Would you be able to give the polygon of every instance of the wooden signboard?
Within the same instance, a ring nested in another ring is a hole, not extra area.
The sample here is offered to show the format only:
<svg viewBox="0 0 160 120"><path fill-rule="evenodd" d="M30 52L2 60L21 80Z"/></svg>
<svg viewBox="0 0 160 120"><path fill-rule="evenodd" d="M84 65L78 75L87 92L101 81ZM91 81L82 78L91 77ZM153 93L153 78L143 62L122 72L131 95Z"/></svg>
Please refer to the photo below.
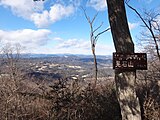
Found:
<svg viewBox="0 0 160 120"><path fill-rule="evenodd" d="M113 69L124 70L147 70L147 54L145 53L131 53L127 54L121 53L113 53Z"/></svg>

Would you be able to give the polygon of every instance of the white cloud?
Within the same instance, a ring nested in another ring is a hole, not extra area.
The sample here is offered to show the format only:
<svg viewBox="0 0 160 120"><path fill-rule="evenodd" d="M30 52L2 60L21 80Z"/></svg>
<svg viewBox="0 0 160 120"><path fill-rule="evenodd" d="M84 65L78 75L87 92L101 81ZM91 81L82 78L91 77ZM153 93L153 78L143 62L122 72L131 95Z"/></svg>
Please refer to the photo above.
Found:
<svg viewBox="0 0 160 120"><path fill-rule="evenodd" d="M54 48L54 51L57 53L65 53L80 54L92 54L90 41L89 40L75 39L68 39L70 40L65 40L62 42L60 42L58 46ZM99 55L103 55L112 54L112 53L114 50L114 46L108 45L104 45L101 43L97 43L96 48L96 54ZM53 50L52 51L53 53Z"/></svg>
<svg viewBox="0 0 160 120"><path fill-rule="evenodd" d="M96 54L101 55L110 55L114 52L115 52L114 46L113 43L109 45L108 44L104 44L100 43L101 44L97 44L96 49Z"/></svg>
<svg viewBox="0 0 160 120"><path fill-rule="evenodd" d="M63 41L63 39L59 37L54 37L53 40L59 41Z"/></svg>
<svg viewBox="0 0 160 120"><path fill-rule="evenodd" d="M72 5L68 6L65 6L67 7L60 5L62 4L56 4L52 6L50 12L49 10L49 15L52 22L58 21L59 20L63 18L63 17L67 17L71 15L74 11L74 7Z"/></svg>
<svg viewBox="0 0 160 120"><path fill-rule="evenodd" d="M90 42L89 41L74 39L69 39L69 40L61 42L56 48L60 48L59 49L63 48L67 48L68 50L68 48L81 49L89 49L90 47Z"/></svg>
<svg viewBox="0 0 160 120"><path fill-rule="evenodd" d="M52 23L53 23L62 19L65 17L67 17L74 13L74 7L72 5L66 6L64 6L60 4L56 4L52 6L51 5L50 11L45 10L41 13L33 13L31 16L31 20L38 26L36 27L42 28L40 27L45 27Z"/></svg>
<svg viewBox="0 0 160 120"><path fill-rule="evenodd" d="M131 30L136 28L139 24L140 23L132 23L128 22L129 28Z"/></svg>
<svg viewBox="0 0 160 120"><path fill-rule="evenodd" d="M49 18L49 14L48 11L44 10L46 11L44 11L41 13L33 13L30 18L31 18L31 19L38 28L45 27L47 27L50 23L51 22Z"/></svg>
<svg viewBox="0 0 160 120"><path fill-rule="evenodd" d="M5 45L9 43L11 45L19 44L27 49L23 50L24 53L35 53L52 54L62 53L79 54L92 54L90 42L89 40L79 39L71 39L65 40L59 37L50 38L51 31L50 31L46 29L33 30L31 29L22 29L24 30L8 31L0 30L0 36L1 44ZM96 50L96 54L99 55L103 55L110 54L114 51L114 47L110 45L105 45L101 43L97 43Z"/></svg>
<svg viewBox="0 0 160 120"><path fill-rule="evenodd" d="M34 30L28 29L24 29L22 30L10 31L6 31L0 30L0 38L3 45L4 43L4 45L9 43L9 44L13 45L15 44L19 44L26 47L26 49L31 49L29 50L33 49L34 52L34 48L38 48L37 47L46 45L49 40L50 40L49 35L52 33L48 30L44 29Z"/></svg>
<svg viewBox="0 0 160 120"><path fill-rule="evenodd" d="M24 18L29 19L31 14L35 13L33 12L42 11L43 9L43 2L33 2L33 0L1 0L0 2L0 6L1 5L5 7L10 8L12 12L16 15Z"/></svg>
<svg viewBox="0 0 160 120"><path fill-rule="evenodd" d="M87 2L87 6L93 7L95 10L100 11L106 10L107 4L106 5L106 0L90 0Z"/></svg>
<svg viewBox="0 0 160 120"><path fill-rule="evenodd" d="M45 10L44 7L44 2L33 2L33 0L0 0L0 5L11 9L12 12L16 15L34 22L35 25L40 28L45 27L46 27L50 24L60 20L73 14L75 10L75 4L73 4L76 1L72 1L72 4L68 5L66 6L58 3L51 6L49 10Z"/></svg>

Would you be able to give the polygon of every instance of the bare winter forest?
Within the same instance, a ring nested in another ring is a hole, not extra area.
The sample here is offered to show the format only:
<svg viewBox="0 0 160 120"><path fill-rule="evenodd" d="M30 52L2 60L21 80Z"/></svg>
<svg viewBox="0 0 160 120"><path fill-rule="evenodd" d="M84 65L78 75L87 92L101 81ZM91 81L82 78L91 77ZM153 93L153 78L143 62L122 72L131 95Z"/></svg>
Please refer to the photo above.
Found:
<svg viewBox="0 0 160 120"><path fill-rule="evenodd" d="M85 1L79 0L71 0L67 1L59 0L52 1L46 0L23 0L14 2L10 0L0 0L0 11L4 12L1 18L0 24L3 28L0 32L0 120L160 120L160 18L159 7L154 10L145 9L141 12L138 8L139 5L131 0L103 0L103 2L94 0ZM155 5L156 0L143 1L139 0L136 2L149 6L150 4ZM132 39L131 30L136 27L133 34L138 36ZM105 20L106 27L103 23L97 24L101 19ZM138 22L134 23L134 16L137 16ZM108 40L112 40L114 48L110 48L111 42ZM101 13L98 17L98 12L105 13L105 19ZM100 36L103 37L97 46ZM89 35L89 40L87 41L86 35ZM105 32L107 37L102 36ZM102 45L107 41L106 46ZM90 49L91 54L87 55ZM69 16L74 18L69 20ZM97 51L100 55L95 55ZM92 11L97 12L95 15ZM113 56L111 55L114 50ZM54 23L56 25L50 25ZM104 52L102 55L100 52ZM111 53L108 55L105 53Z"/></svg>
<svg viewBox="0 0 160 120"><path fill-rule="evenodd" d="M93 75L93 63L92 56L86 56L64 55L55 55L46 57L34 57L25 54L26 58L17 51L17 54L13 54L13 49L6 48L8 49L3 50L3 54L1 54L0 79L0 119L3 120L120 120L121 116L119 104L116 95L116 89L114 79L114 74L112 68L112 60L110 56L98 56L98 67L99 68L98 75L97 88L93 87L94 80ZM142 118L145 120L158 120L160 113L160 101L159 89L160 85L159 81L160 77L160 68L159 61L155 58L149 59L148 60L148 70L141 71L137 71L136 80L136 87L137 94L140 100L140 104L142 113Z"/></svg>

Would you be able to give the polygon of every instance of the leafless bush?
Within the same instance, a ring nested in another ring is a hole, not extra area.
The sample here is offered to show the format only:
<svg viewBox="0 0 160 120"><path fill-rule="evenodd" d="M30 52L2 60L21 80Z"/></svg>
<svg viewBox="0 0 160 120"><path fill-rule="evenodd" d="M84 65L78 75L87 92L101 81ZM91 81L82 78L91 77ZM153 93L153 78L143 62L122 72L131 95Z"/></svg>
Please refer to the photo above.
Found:
<svg viewBox="0 0 160 120"><path fill-rule="evenodd" d="M69 86L66 80L64 83L64 80L59 80L57 83L52 86L52 94L54 94L54 97L52 98L53 104L52 111L53 109L54 119L56 120L60 120L58 119L65 120L103 120L110 119L119 120L121 116L120 115L120 110L117 99L116 98L115 91L113 85L102 87L104 88L100 87L97 89L92 89L91 85L90 84L85 87L82 87L81 83L76 82L78 81L69 82Z"/></svg>
<svg viewBox="0 0 160 120"><path fill-rule="evenodd" d="M160 66L159 61L156 61L152 60L152 61L148 63L148 70L146 71L139 71L137 76L138 78L137 83L138 81L138 88L137 92L139 97L142 111L142 116L144 120L159 120L160 116L160 83Z"/></svg>
<svg viewBox="0 0 160 120"><path fill-rule="evenodd" d="M147 120L159 120L160 118L160 104L151 96L147 97L146 97L143 105L144 113L144 118Z"/></svg>
<svg viewBox="0 0 160 120"><path fill-rule="evenodd" d="M12 120L35 119L33 120L42 119L47 119L49 115L48 110L49 112L48 101L45 99L36 97L36 96L28 94L26 95L21 94L22 91L27 93L29 86L26 86L27 80L28 82L30 78L26 78L21 70L18 65L20 52L20 49L16 47L16 48L9 46L2 48L3 57L0 59L2 64L3 61L3 68L1 65L0 78L0 101L1 99L0 106L0 119L3 120ZM33 87L30 91L31 91L32 94Z"/></svg>
<svg viewBox="0 0 160 120"><path fill-rule="evenodd" d="M99 120L114 119L119 119L120 115L118 102L116 98L115 90L113 84L108 85L101 87L97 87L97 89L93 89L93 86L90 84L86 85L82 82L77 80L73 80L61 79L54 83L49 87L46 85L39 83L37 84L31 80L29 80L33 78L26 77L24 73L21 70L19 63L20 50L9 46L2 49L3 54L3 59L1 59L3 62L3 69L1 66L0 77L0 119L5 120L46 120L54 119L55 120L94 120L101 119ZM43 88L47 87L47 89Z"/></svg>
<svg viewBox="0 0 160 120"><path fill-rule="evenodd" d="M15 56L12 54L7 54L10 56L4 58L0 60L2 60L6 68L5 71L1 65L0 78L0 119L3 120L50 120L120 120L121 118L119 105L117 100L115 87L114 83L110 81L108 82L102 81L98 83L96 89L92 86L95 86L87 82L87 84L82 80L58 79L60 80L55 81L49 86L45 82L37 83L36 84L36 80L30 77L26 77L18 65L19 63L19 59L15 60ZM144 120L157 120L160 116L160 94L159 96L160 91L159 87L160 71L159 62L153 61L149 64L149 70L147 71L138 72L137 79L138 84L137 89L142 111L142 115Z"/></svg>

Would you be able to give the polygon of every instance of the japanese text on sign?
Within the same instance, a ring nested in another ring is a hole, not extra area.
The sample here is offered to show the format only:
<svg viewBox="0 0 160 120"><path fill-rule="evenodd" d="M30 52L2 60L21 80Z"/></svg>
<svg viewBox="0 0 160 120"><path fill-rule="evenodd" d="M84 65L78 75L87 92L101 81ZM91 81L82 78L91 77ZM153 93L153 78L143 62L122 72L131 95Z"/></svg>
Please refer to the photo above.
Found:
<svg viewBox="0 0 160 120"><path fill-rule="evenodd" d="M145 53L132 53L128 54L120 53L113 53L113 69L128 70L147 70L147 54Z"/></svg>

